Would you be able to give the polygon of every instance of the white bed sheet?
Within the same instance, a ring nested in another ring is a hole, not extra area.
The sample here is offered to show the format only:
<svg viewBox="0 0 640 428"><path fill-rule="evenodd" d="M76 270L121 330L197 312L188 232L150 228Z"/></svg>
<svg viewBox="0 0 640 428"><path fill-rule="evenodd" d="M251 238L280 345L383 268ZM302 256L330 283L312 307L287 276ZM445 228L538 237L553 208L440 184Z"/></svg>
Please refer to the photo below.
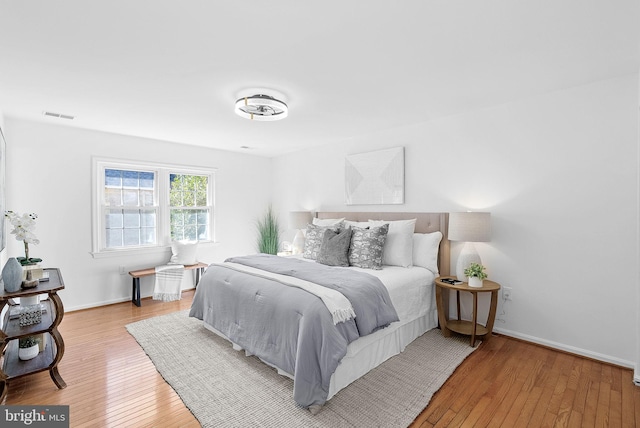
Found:
<svg viewBox="0 0 640 428"><path fill-rule="evenodd" d="M328 398L330 398L342 389L391 357L403 351L407 345L430 329L437 327L437 313L435 297L434 274L427 269L415 266L406 268L394 266L384 266L382 270L373 270L354 268L378 277L388 289L391 300L398 314L399 320L386 328L352 342L347 348L347 353L332 376Z"/></svg>
<svg viewBox="0 0 640 428"><path fill-rule="evenodd" d="M435 307L435 287L433 286L436 275L428 269L416 266L409 267L389 266L385 265L382 270L365 269L356 267L347 267L341 268L363 272L378 277L389 291L390 297L398 315L400 322L407 322L424 315L431 310L431 304ZM315 262L314 260L306 259L299 255L289 257L291 257L310 262Z"/></svg>
<svg viewBox="0 0 640 428"><path fill-rule="evenodd" d="M435 297L435 288L433 287L435 276L430 270L420 267L415 266L411 267L384 266L382 270L376 270L364 269L352 267L348 269L358 270L369 274L378 277L387 288L393 304L398 314L400 322L412 320L424 315L430 310L430 306L424 304Z"/></svg>
<svg viewBox="0 0 640 428"><path fill-rule="evenodd" d="M438 322L435 297L434 274L427 269L415 266L411 267L383 266L383 270L374 270L351 267L344 269L355 269L378 277L386 287L400 320L387 327L367 336L360 338L348 345L346 354L331 378L328 399L342 389L391 357L403 351L407 345L430 329L435 328ZM205 327L215 333L227 339L224 335L205 322ZM293 378L293 376L276 367L280 374ZM242 350L237 344L233 344L234 349ZM315 261L298 257L302 260L313 262Z"/></svg>

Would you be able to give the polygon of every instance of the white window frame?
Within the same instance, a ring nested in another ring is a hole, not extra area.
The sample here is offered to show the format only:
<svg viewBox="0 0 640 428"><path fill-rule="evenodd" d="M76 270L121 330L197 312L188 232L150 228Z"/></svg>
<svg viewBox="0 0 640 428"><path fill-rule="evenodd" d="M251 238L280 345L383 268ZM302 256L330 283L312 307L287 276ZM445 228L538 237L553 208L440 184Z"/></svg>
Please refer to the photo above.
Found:
<svg viewBox="0 0 640 428"><path fill-rule="evenodd" d="M169 174L178 174L207 176L209 184L207 196L209 211L209 239L198 241L202 243L215 242L215 175L216 169L181 165L165 164L95 157L92 162L92 255L97 258L102 257L140 253L165 252L171 245L169 196L170 185ZM105 169L132 170L154 172L156 179L154 194L156 213L156 244L113 248L106 248L106 235L104 211L106 207L104 202L105 176Z"/></svg>

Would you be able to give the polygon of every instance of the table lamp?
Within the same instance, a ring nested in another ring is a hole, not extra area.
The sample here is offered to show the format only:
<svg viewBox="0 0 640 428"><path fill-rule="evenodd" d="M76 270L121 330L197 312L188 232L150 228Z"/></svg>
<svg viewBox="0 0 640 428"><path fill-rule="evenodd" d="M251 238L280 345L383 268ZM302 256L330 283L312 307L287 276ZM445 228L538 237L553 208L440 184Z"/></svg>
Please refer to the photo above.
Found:
<svg viewBox="0 0 640 428"><path fill-rule="evenodd" d="M458 280L466 282L464 271L471 263L476 263L481 264L481 259L472 242L486 242L490 241L491 230L490 223L490 212L457 212L449 214L448 239L451 241L457 241L466 242L458 257L456 267L456 276Z"/></svg>
<svg viewBox="0 0 640 428"><path fill-rule="evenodd" d="M312 222L312 213L307 211L297 211L295 212L290 212L289 217L289 228L297 231L292 245L293 254L302 254L304 247L304 242L305 238L303 230L306 230L307 225Z"/></svg>

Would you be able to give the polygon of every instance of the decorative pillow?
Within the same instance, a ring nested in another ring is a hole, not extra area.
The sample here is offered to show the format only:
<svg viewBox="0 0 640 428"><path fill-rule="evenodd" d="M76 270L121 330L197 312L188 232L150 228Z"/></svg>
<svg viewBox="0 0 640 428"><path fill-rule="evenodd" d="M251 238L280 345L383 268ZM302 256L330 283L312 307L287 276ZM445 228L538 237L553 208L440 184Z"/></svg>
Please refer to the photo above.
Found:
<svg viewBox="0 0 640 428"><path fill-rule="evenodd" d="M434 273L436 276L439 275L438 264L437 265L439 248L442 237L442 233L438 231L436 232L423 234L417 233L413 235L413 265L422 267L427 269Z"/></svg>
<svg viewBox="0 0 640 428"><path fill-rule="evenodd" d="M170 264L192 265L197 263L197 248L198 242L188 241L173 241L171 245L172 251L172 256L170 260Z"/></svg>
<svg viewBox="0 0 640 428"><path fill-rule="evenodd" d="M382 269L382 261L383 251L389 227L388 224L379 227L365 228L351 227L352 233L351 242L349 250L349 264L356 267L379 270Z"/></svg>
<svg viewBox="0 0 640 428"><path fill-rule="evenodd" d="M349 260L348 256L352 233L351 229L344 229L339 232L334 232L333 230L327 229L324 233L322 244L316 262L332 266L349 266Z"/></svg>
<svg viewBox="0 0 640 428"><path fill-rule="evenodd" d="M309 259L316 260L320 250L323 240L325 230L329 229L335 232L338 232L339 228L338 226L325 226L325 227L308 224L306 231L304 245L303 257Z"/></svg>
<svg viewBox="0 0 640 428"><path fill-rule="evenodd" d="M341 225L344 220L344 218L334 219L325 219L313 218L314 219L312 221L313 225L326 227L327 226L341 226Z"/></svg>
<svg viewBox="0 0 640 428"><path fill-rule="evenodd" d="M413 236L415 228L416 219L410 219L412 220L384 221L369 220L370 226L380 226L384 224L389 224L389 230L385 245L383 256L383 264L393 266L410 267L413 263Z"/></svg>

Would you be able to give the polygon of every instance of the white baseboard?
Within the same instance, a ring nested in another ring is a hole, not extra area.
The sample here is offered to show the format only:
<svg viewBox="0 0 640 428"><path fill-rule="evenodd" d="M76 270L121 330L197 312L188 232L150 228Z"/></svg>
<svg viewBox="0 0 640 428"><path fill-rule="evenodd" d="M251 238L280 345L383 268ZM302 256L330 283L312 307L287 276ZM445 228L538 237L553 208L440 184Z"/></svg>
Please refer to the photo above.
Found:
<svg viewBox="0 0 640 428"><path fill-rule="evenodd" d="M87 309L89 309L118 303L127 302L131 302L131 296L127 296L129 297L124 297L105 301L84 305L65 307L65 313ZM183 288L181 291L183 292L193 290L195 290L195 286L190 288ZM153 296L150 294L148 295L142 295L141 298L142 299Z"/></svg>
<svg viewBox="0 0 640 428"><path fill-rule="evenodd" d="M75 306L65 307L65 313L98 307L105 306L112 304L124 302L128 301L131 302L131 296L125 297L116 299L93 303L92 304Z"/></svg>
<svg viewBox="0 0 640 428"><path fill-rule="evenodd" d="M548 347L600 361L628 368L635 369L635 363L631 361L625 360L615 357L583 349L560 343L543 339L536 337L522 334L517 332L504 329L494 328L494 332L501 334ZM640 373L636 372L634 380L637 385L640 380Z"/></svg>

